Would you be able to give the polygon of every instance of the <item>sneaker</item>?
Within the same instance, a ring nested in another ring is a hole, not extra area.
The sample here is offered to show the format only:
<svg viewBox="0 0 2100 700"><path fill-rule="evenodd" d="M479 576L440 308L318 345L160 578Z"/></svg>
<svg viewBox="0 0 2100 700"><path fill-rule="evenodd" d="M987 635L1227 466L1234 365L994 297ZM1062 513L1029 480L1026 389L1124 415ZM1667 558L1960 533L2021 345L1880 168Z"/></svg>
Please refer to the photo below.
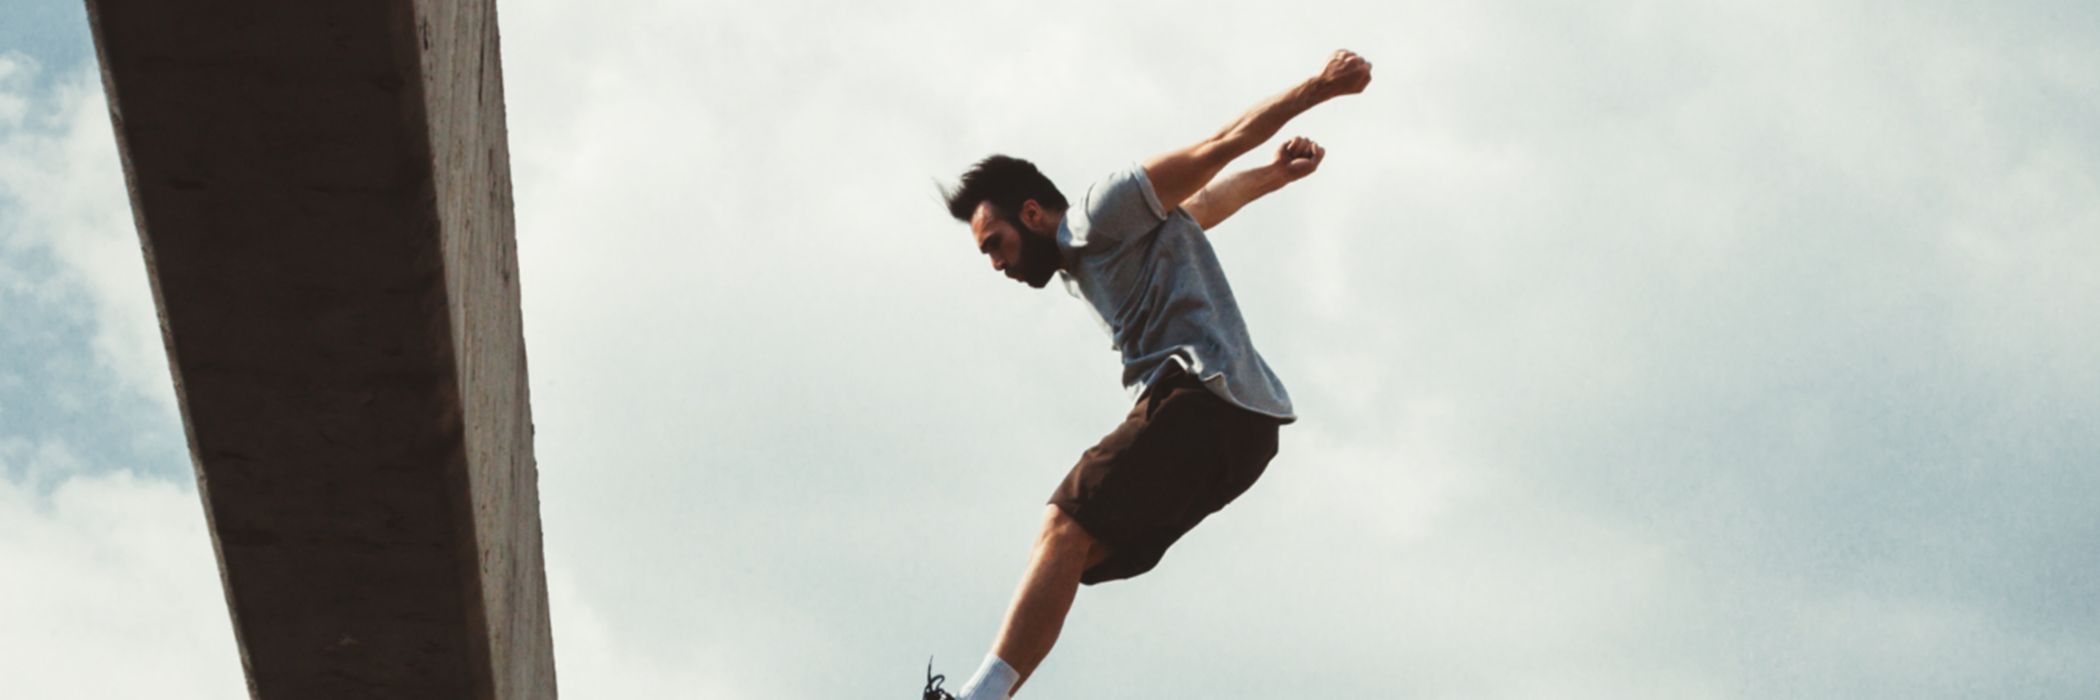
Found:
<svg viewBox="0 0 2100 700"><path fill-rule="evenodd" d="M931 657L929 657L926 686L923 692L922 700L956 700L955 696L940 687L945 679L945 675L934 675L931 670Z"/></svg>

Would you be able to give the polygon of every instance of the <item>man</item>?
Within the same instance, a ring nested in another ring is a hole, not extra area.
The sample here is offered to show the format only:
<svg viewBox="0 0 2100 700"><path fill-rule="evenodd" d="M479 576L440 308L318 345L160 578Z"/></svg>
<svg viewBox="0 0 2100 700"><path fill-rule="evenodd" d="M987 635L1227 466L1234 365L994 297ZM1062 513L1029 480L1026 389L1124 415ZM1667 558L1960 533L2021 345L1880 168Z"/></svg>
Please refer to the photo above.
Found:
<svg viewBox="0 0 2100 700"><path fill-rule="evenodd" d="M1082 456L1053 494L1028 566L990 654L961 691L960 700L1003 700L1018 690L1051 650L1079 586L1132 577L1152 569L1175 540L1251 486L1276 452L1278 427L1296 419L1285 388L1256 351L1206 233L1252 201L1316 171L1325 149L1302 137L1285 141L1268 164L1218 178L1225 165L1269 140L1294 116L1326 100L1363 91L1370 81L1370 63L1350 51L1337 51L1318 75L1259 104L1210 138L1110 175L1087 190L1077 209L1029 162L996 154L976 164L946 196L951 215L969 225L979 250L1007 277L1039 289L1060 274L1069 290L1089 302L1123 356L1123 384L1140 398L1123 423ZM954 700L929 668L924 700Z"/></svg>

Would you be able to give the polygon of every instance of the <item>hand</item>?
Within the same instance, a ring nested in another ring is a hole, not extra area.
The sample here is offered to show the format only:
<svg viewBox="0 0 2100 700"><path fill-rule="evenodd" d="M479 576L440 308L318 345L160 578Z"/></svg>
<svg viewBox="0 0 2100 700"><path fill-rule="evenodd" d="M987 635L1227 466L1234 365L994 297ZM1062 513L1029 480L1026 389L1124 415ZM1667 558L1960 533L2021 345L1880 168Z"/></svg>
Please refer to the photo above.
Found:
<svg viewBox="0 0 2100 700"><path fill-rule="evenodd" d="M1315 80L1319 92L1323 99L1360 93L1365 89L1371 80L1371 64L1358 54L1348 50L1337 50Z"/></svg>
<svg viewBox="0 0 2100 700"><path fill-rule="evenodd" d="M1314 173L1324 158L1325 149L1310 139L1300 136L1288 140L1279 147L1273 165L1285 173L1290 182Z"/></svg>

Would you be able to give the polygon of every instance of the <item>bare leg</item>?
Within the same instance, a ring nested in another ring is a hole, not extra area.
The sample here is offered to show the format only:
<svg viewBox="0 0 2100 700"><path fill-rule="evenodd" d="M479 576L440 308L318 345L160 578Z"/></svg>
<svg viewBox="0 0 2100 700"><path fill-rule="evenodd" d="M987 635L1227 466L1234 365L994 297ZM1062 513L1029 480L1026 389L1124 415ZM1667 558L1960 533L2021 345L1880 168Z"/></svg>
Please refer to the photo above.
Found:
<svg viewBox="0 0 2100 700"><path fill-rule="evenodd" d="M1043 528L1034 546L1032 556L994 646L994 653L1016 671L1019 677L1014 692L1031 676L1053 647L1076 594L1082 572L1108 555L1108 551L1057 506L1051 505L1047 510Z"/></svg>

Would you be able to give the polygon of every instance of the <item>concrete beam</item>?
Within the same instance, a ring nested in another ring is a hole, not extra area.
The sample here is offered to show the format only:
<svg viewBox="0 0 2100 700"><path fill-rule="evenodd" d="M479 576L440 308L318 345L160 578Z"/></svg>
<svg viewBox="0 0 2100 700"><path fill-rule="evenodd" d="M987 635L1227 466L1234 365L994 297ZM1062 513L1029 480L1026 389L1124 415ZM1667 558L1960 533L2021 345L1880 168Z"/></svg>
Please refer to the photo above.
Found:
<svg viewBox="0 0 2100 700"><path fill-rule="evenodd" d="M86 0L129 187L198 478L252 695L258 698L554 698L555 690L518 292L498 38L492 0L343 2Z"/></svg>

